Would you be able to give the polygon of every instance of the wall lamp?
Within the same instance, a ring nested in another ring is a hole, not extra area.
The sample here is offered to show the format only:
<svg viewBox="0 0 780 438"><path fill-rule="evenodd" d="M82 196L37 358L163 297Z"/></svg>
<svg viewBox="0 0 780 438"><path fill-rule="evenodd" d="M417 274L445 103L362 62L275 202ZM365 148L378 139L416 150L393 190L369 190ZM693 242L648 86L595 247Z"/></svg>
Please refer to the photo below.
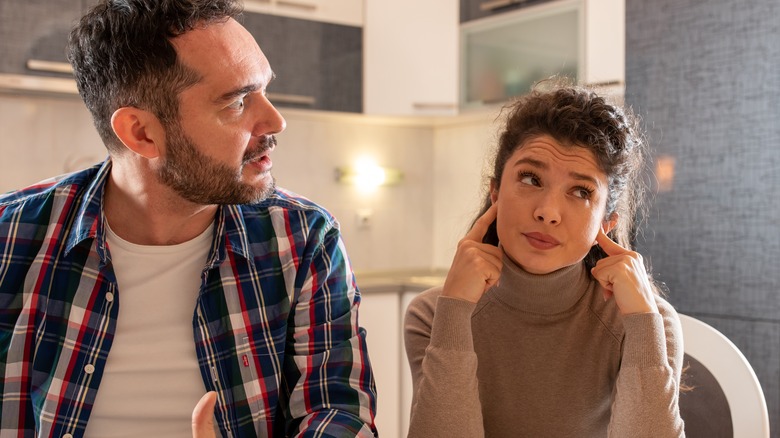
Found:
<svg viewBox="0 0 780 438"><path fill-rule="evenodd" d="M398 184L403 178L403 174L400 170L396 169L382 167L376 164L373 160L364 158L357 160L353 166L341 167L337 168L335 174L336 181L345 184L352 185L362 190L369 191L381 186L392 185Z"/></svg>

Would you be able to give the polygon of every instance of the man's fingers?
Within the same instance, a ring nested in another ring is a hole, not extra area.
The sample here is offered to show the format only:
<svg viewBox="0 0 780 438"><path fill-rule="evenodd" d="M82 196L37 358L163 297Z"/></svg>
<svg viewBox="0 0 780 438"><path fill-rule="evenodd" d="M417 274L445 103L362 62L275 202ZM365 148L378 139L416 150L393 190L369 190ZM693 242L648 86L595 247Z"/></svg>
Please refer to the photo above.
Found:
<svg viewBox="0 0 780 438"><path fill-rule="evenodd" d="M487 232L490 225L496 218L496 212L497 210L495 202L484 214L477 219L469 232L465 235L464 239L478 242L482 242L483 238Z"/></svg>
<svg viewBox="0 0 780 438"><path fill-rule="evenodd" d="M600 247L604 250L606 254L610 256L617 255L625 253L629 251L616 243L609 238L602 228L600 228L596 240Z"/></svg>
<svg viewBox="0 0 780 438"><path fill-rule="evenodd" d="M193 411L192 418L192 428L193 438L214 438L215 436L213 418L217 395L213 390L205 394L200 400Z"/></svg>

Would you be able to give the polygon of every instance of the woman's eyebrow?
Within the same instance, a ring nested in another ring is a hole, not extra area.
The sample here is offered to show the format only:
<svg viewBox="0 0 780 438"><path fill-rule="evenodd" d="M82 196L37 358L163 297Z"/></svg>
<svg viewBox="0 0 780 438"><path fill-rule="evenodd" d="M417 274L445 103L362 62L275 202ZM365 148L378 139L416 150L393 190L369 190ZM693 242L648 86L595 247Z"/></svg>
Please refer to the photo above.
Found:
<svg viewBox="0 0 780 438"><path fill-rule="evenodd" d="M600 186L602 185L600 181L594 177L590 175L580 173L576 172L570 172L569 174L573 179L585 181L589 182L594 185L596 186Z"/></svg>
<svg viewBox="0 0 780 438"><path fill-rule="evenodd" d="M527 164L533 167L539 168L545 170L549 168L548 164L542 161L530 158L519 158L514 164L515 168L516 167L523 164Z"/></svg>
<svg viewBox="0 0 780 438"><path fill-rule="evenodd" d="M549 169L550 166L545 162L531 158L519 158L514 164L515 167L525 164L540 169L545 170ZM573 171L569 172L569 176L576 180L585 181L597 186L603 185L598 179L591 175Z"/></svg>

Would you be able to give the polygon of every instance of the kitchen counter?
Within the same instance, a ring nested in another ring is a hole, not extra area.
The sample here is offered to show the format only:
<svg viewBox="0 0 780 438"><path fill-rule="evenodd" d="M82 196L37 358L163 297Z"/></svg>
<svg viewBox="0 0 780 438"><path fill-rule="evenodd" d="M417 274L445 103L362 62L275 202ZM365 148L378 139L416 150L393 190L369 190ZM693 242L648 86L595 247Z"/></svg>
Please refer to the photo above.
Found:
<svg viewBox="0 0 780 438"><path fill-rule="evenodd" d="M356 277L359 290L366 293L394 291L401 293L409 291L419 292L443 284L447 274L447 271L443 269L422 269L418 270L376 271L355 272Z"/></svg>

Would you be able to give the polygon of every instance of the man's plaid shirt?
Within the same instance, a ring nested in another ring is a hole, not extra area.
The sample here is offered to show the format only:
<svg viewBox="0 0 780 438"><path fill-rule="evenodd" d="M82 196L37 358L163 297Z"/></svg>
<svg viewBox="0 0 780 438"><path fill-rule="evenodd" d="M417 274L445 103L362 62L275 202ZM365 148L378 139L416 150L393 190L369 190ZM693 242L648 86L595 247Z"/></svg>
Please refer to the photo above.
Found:
<svg viewBox="0 0 780 438"><path fill-rule="evenodd" d="M200 293L194 308L193 337L205 390L218 391L216 418L224 437L285 436L369 437L375 434L376 391L365 342L365 330L358 328L357 311L360 298L335 218L314 203L279 189L264 202L254 205L226 205L218 208L211 251L202 273ZM103 164L0 197L0 437L82 437L114 335L121 297L106 241L102 199L111 164L110 159Z"/></svg>

